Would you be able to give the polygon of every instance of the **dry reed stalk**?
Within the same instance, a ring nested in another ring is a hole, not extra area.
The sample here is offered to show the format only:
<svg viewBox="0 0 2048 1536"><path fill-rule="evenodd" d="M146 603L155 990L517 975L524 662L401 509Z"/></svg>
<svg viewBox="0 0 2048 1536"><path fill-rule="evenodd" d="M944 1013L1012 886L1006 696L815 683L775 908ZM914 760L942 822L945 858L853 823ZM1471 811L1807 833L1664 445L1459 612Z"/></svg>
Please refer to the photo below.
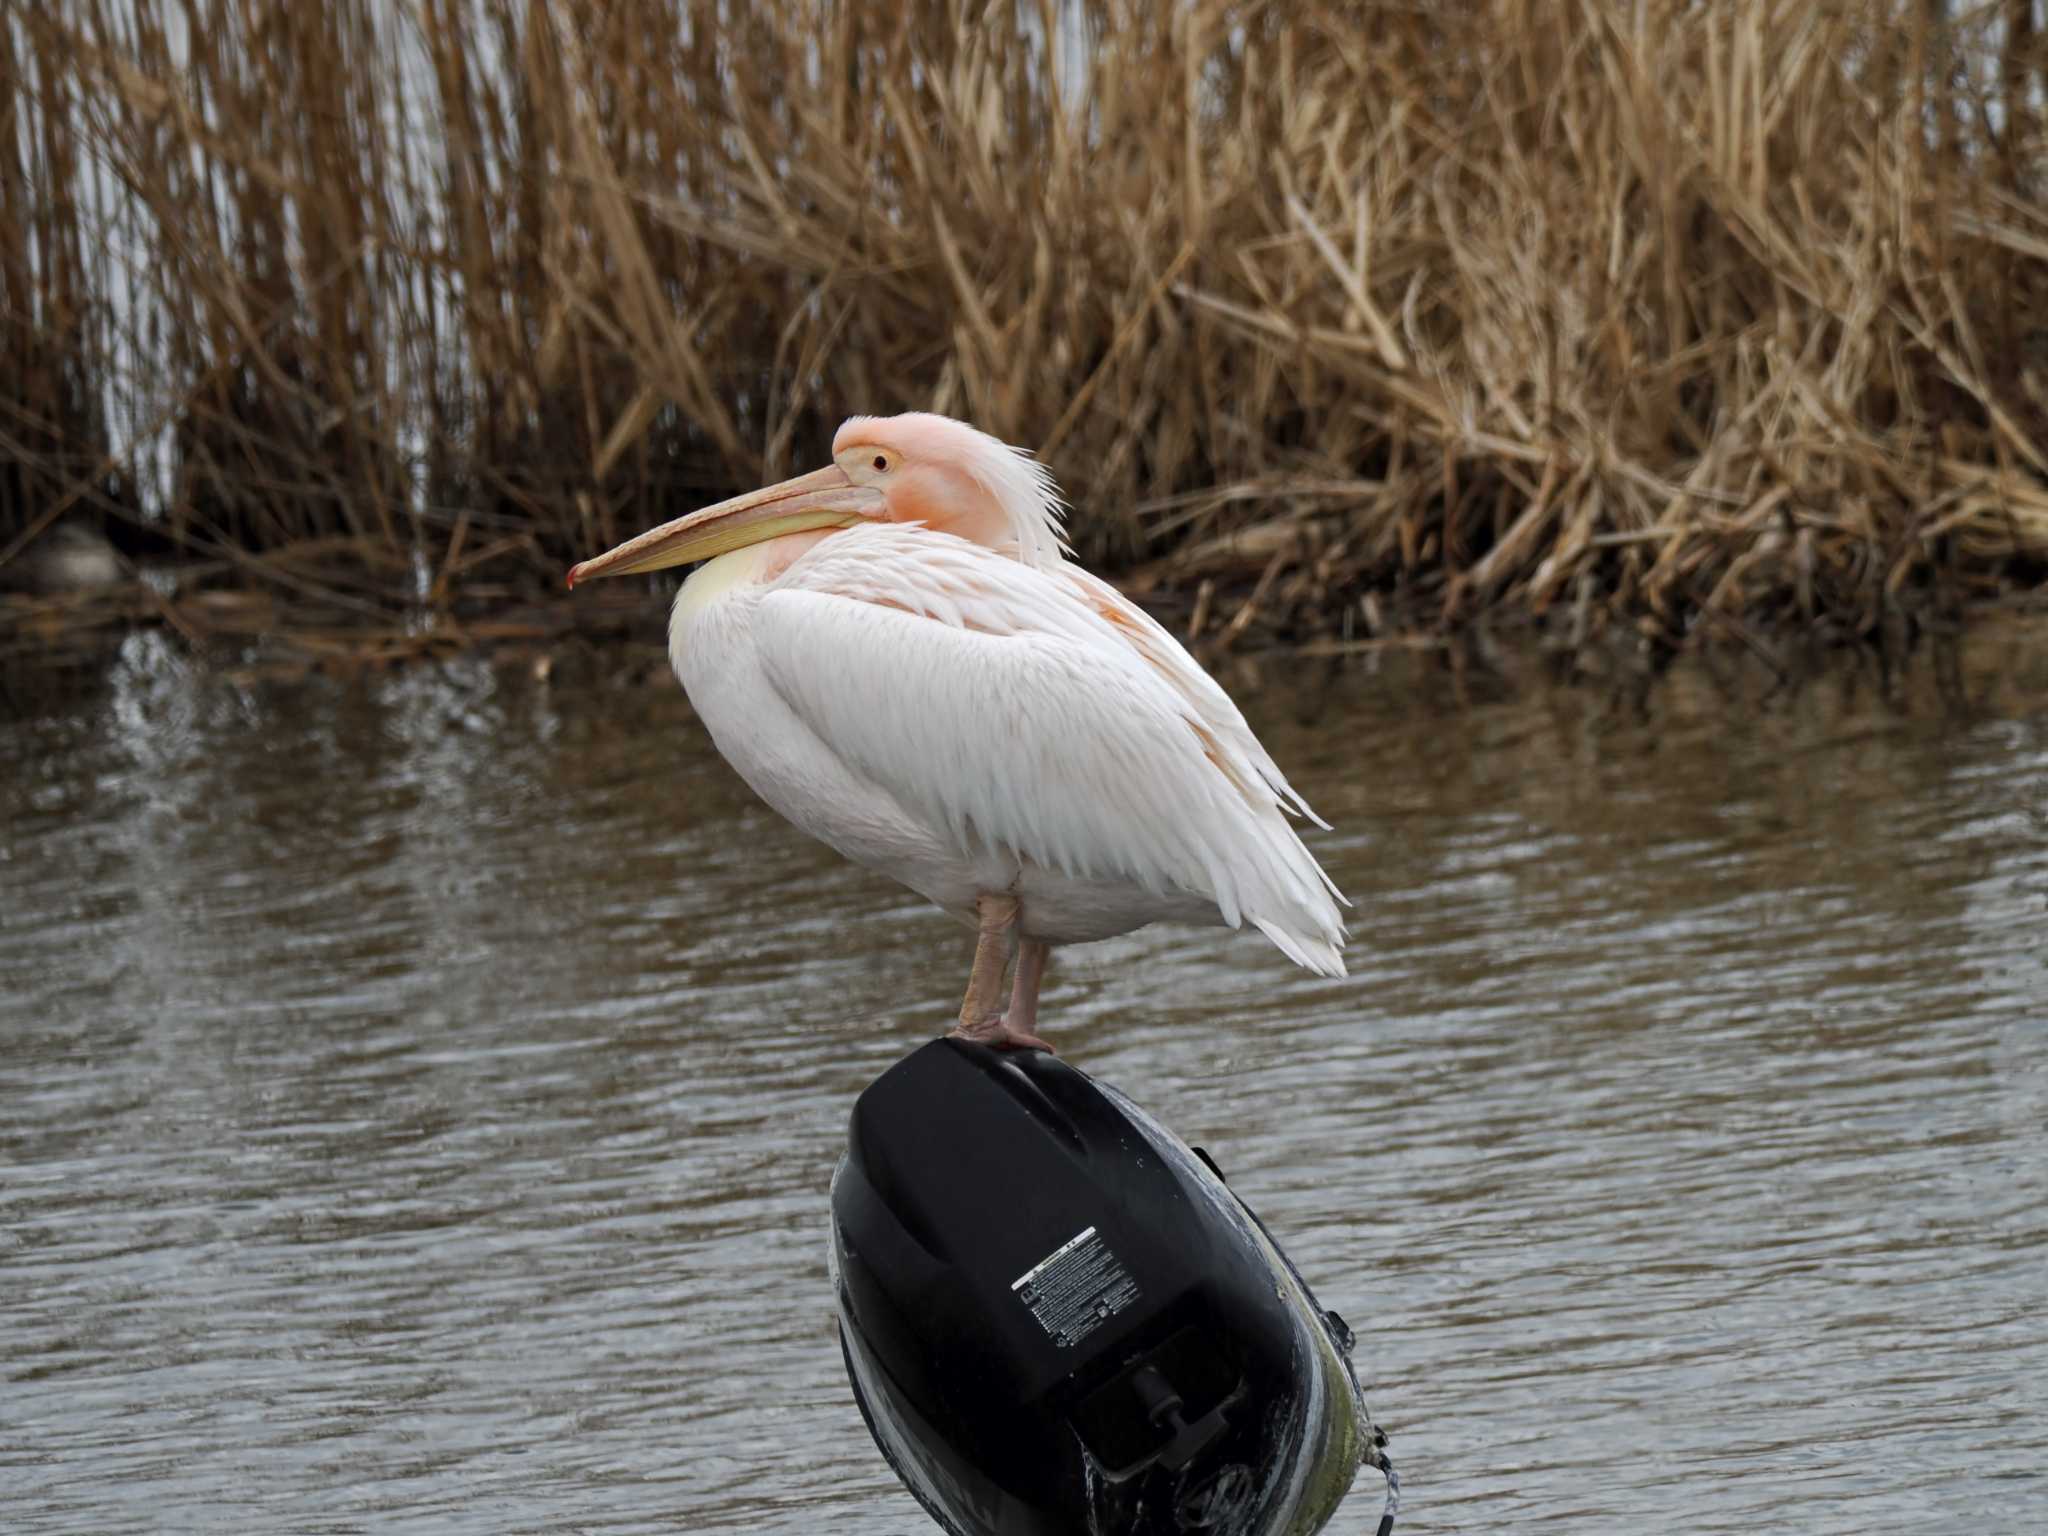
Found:
<svg viewBox="0 0 2048 1536"><path fill-rule="evenodd" d="M67 0L0 19L0 326L0 551L24 545L60 502L112 519L124 543L230 557L235 578L310 602L309 588L374 608L450 609L520 570L542 572L714 494L815 460L841 415L936 407L1051 453L1086 557L1141 570L1155 597L1194 601L1225 644L1254 628L1343 645L1355 621L1453 622L1489 609L1561 614L1575 636L1617 619L1672 639L1787 622L1866 634L1913 591L1991 592L2048 574L2048 221L2038 187L2048 55L2026 3L1963 8L1934 1L1407 5L1230 0L1184 8L1121 0L979 8L922 0L898 11L828 0L708 7L681 0L352 0L274 8L204 0ZM312 540L355 552L331 569L251 557Z"/></svg>

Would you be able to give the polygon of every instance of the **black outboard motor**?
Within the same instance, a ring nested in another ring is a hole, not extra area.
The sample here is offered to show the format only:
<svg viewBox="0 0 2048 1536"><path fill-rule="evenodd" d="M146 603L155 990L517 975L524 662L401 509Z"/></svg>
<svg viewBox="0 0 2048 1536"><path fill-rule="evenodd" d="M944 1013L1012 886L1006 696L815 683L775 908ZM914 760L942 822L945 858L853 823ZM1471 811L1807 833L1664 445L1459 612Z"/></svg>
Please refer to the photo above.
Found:
<svg viewBox="0 0 2048 1536"><path fill-rule="evenodd" d="M1052 1057L941 1039L914 1052L865 1089L852 1112L848 1151L832 1182L832 1265L848 1373L872 1435L897 1473L950 1536L1307 1536L1329 1520L1363 1460L1380 1466L1379 1445L1349 1360L1350 1332L1334 1314L1321 1312L1305 1284L1215 1169L1122 1095Z"/></svg>

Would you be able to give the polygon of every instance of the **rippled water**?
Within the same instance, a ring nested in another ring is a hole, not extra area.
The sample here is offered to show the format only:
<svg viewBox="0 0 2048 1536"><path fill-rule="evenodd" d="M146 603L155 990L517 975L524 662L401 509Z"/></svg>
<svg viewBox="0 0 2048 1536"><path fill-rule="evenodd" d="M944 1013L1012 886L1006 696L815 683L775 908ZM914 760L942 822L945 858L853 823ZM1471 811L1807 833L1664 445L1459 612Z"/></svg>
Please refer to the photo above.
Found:
<svg viewBox="0 0 2048 1536"><path fill-rule="evenodd" d="M840 1371L824 1269L825 1187L858 1088L949 1019L967 966L967 934L783 827L718 763L673 686L474 664L277 687L194 673L140 639L98 688L0 717L0 1523L9 1532L903 1531L930 1529L868 1442ZM1338 830L1315 844L1357 903L1350 980L1307 978L1254 938L1158 929L1056 959L1045 1026L1070 1057L1212 1149L1324 1297L1358 1326L1360 1367L1404 1472L1410 1531L2041 1531L2048 1511L2048 634L1973 637L1957 689L1926 656L1899 690L1857 662L1788 695L1680 672L1636 703L1598 687L1554 689L1433 664L1323 676L1290 662L1234 678L1276 754ZM1378 1508L1369 1473L1332 1530L1368 1530Z"/></svg>

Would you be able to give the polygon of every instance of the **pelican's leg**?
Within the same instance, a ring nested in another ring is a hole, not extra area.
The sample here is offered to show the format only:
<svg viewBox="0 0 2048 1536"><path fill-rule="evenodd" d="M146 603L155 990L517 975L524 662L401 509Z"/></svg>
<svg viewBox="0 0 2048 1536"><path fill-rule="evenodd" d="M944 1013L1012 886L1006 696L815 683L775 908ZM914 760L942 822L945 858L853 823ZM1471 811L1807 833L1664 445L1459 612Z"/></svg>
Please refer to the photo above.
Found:
<svg viewBox="0 0 2048 1536"><path fill-rule="evenodd" d="M1018 916L1019 902L1009 894L985 894L977 899L979 931L973 968L958 1022L951 1036L998 1048L1052 1049L1030 1032L1028 1022L1022 1029L1013 1026L997 1010L1010 936ZM1043 964L1043 945L1024 939L1019 959L1019 987L1024 987L1027 967L1031 972L1029 988L1031 1006L1035 1009L1037 978ZM1040 951L1034 961L1032 950Z"/></svg>
<svg viewBox="0 0 2048 1536"><path fill-rule="evenodd" d="M997 1004L1006 963L1010 932L1018 916L1019 902L1008 894L985 894L977 897L978 937L968 989L961 1006L957 1034L980 1039L975 1033L999 1019Z"/></svg>
<svg viewBox="0 0 2048 1536"><path fill-rule="evenodd" d="M1053 1048L1035 1034L1036 1013L1039 990L1050 947L1047 943L1020 935L1010 1005L1004 1020L1014 1043L1052 1052Z"/></svg>

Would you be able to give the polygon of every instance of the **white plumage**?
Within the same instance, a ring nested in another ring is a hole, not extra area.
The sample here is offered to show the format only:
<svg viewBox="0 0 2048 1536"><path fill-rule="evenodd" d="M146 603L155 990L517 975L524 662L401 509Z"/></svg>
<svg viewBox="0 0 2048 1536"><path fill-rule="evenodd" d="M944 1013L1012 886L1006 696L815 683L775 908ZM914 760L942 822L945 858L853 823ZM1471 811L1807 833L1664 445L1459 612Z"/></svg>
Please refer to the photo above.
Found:
<svg viewBox="0 0 2048 1536"><path fill-rule="evenodd" d="M1012 925L1027 947L1101 939L1161 919L1253 924L1295 962L1327 976L1344 974L1339 896L1287 818L1310 814L1227 696L1168 633L1113 589L1063 557L1056 494L1040 465L945 417L851 420L835 441L835 467L685 518L572 571L573 579L724 549L690 576L676 600L668 634L674 668L723 755L771 806L808 833L982 927L984 940ZM1008 1026L972 988L962 1026L997 1043L1030 1043L1038 974L1021 963ZM737 524L761 529L750 543L728 531Z"/></svg>

